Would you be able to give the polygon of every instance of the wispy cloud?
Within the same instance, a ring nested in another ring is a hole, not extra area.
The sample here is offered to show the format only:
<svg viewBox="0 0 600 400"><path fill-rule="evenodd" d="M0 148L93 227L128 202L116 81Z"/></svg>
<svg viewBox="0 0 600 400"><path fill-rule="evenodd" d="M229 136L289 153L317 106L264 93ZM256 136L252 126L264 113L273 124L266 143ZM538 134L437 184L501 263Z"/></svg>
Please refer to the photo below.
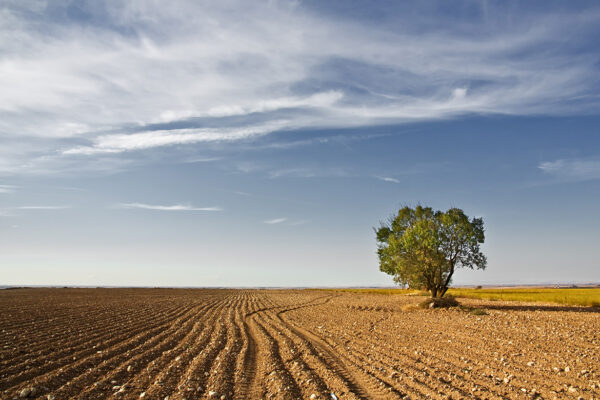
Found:
<svg viewBox="0 0 600 400"><path fill-rule="evenodd" d="M376 176L376 180L377 179L387 182L394 183L400 183L400 181L398 179L390 177L380 176Z"/></svg>
<svg viewBox="0 0 600 400"><path fill-rule="evenodd" d="M193 164L194 163L209 163L222 160L224 158L222 157L202 157L198 158L193 158L182 161L185 163Z"/></svg>
<svg viewBox="0 0 600 400"><path fill-rule="evenodd" d="M78 154L89 155L101 153L117 153L165 146L190 144L206 142L233 141L263 135L274 131L283 129L287 124L283 121L274 121L264 125L230 129L183 129L161 130L130 134L117 134L100 136L94 139L94 144L90 146L80 146L67 149L62 152L68 155Z"/></svg>
<svg viewBox="0 0 600 400"><path fill-rule="evenodd" d="M222 211L222 208L218 207L195 207L191 205L187 204L161 205L154 205L142 203L121 203L117 205L117 208L132 209L158 210L161 211Z"/></svg>
<svg viewBox="0 0 600 400"><path fill-rule="evenodd" d="M16 209L23 210L62 210L72 208L70 205L60 205L56 206L50 205L31 205L29 206L22 206L16 207Z"/></svg>
<svg viewBox="0 0 600 400"><path fill-rule="evenodd" d="M596 159L559 159L559 160L543 162L539 164L538 168L545 173L556 177L562 180L573 181L582 181L587 180L600 179L600 160Z"/></svg>
<svg viewBox="0 0 600 400"><path fill-rule="evenodd" d="M11 185L0 185L0 194L3 194L12 193L15 191L16 187Z"/></svg>
<svg viewBox="0 0 600 400"><path fill-rule="evenodd" d="M263 223L268 224L278 224L283 223L289 220L287 219L289 218L282 217L284 218L277 218L269 220L263 221Z"/></svg>
<svg viewBox="0 0 600 400"><path fill-rule="evenodd" d="M412 17L420 13L392 9L394 24L324 12L297 1L200 3L183 0L167 11L158 3L130 1L124 3L98 2L92 8L67 2L54 5L52 13L47 13L43 2L10 2L0 15L0 129L4 150L0 148L0 174L47 173L60 168L74 170L103 156L132 157L127 154L168 146L189 146L210 142L231 143L285 130L358 127L439 119L474 114L584 114L596 111L600 102L597 52L587 44L600 31L600 11L596 8L567 11L560 9L537 12L533 26L527 9L517 10L513 19L502 6L483 5L479 17L448 23L443 10L424 5L427 21ZM117 168L121 165L110 159L95 167ZM87 14L85 21L73 16ZM566 42L563 31L571 32Z"/></svg>

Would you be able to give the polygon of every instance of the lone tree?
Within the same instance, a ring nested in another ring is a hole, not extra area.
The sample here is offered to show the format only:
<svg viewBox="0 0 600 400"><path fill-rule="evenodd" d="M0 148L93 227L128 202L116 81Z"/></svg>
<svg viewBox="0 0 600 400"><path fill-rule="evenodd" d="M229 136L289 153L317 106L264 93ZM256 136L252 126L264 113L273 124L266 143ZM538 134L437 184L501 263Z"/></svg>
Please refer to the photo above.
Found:
<svg viewBox="0 0 600 400"><path fill-rule="evenodd" d="M418 206L415 208L405 207L399 210L396 216L392 216L387 223L382 223L379 228L375 229L380 263L380 270L393 276L395 282L414 288L425 288L431 292L432 298L442 298L450 285L453 274L458 267L485 269L487 261L480 249L480 244L484 242L483 220L479 218L469 219L460 208L452 208L445 212L435 211L429 207Z"/></svg>

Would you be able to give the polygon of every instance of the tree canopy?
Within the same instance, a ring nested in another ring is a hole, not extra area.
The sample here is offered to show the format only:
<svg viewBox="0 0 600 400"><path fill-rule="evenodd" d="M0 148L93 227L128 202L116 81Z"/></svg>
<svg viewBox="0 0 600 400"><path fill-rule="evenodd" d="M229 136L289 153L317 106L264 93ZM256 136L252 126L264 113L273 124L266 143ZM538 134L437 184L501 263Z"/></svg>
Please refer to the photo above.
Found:
<svg viewBox="0 0 600 400"><path fill-rule="evenodd" d="M381 271L393 276L395 282L414 288L424 288L431 292L432 297L442 297L448 289L454 273L457 268L485 269L487 261L479 246L484 242L484 230L482 217L469 219L460 208L452 208L446 211L435 211L429 207L418 206L414 208L406 207L401 209L385 223L375 229L377 242L377 251L379 258Z"/></svg>

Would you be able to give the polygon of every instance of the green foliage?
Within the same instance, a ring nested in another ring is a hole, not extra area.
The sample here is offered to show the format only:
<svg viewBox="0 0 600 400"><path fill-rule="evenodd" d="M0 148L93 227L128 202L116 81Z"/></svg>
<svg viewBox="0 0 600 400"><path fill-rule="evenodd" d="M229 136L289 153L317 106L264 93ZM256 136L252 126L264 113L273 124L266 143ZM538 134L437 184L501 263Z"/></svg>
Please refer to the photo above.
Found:
<svg viewBox="0 0 600 400"><path fill-rule="evenodd" d="M416 208L404 207L395 216L375 230L381 271L393 276L396 283L415 289L427 289L433 297L441 297L446 293L455 269L463 267L485 269L487 260L480 250L479 245L484 242L483 220L479 218L469 219L460 208L452 208L445 212L435 211L428 207L417 206Z"/></svg>

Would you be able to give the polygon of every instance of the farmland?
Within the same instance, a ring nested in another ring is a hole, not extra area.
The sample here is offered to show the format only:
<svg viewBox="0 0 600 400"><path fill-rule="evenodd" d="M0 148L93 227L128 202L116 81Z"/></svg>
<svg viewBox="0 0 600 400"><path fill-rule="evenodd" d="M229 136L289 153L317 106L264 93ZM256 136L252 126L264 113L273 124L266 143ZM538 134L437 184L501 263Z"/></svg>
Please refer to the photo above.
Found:
<svg viewBox="0 0 600 400"><path fill-rule="evenodd" d="M301 290L99 289L17 289L0 291L0 398L77 399L276 399L453 399L600 398L600 315L595 308L562 305L506 302L502 300L462 299L464 308L423 310L406 307L422 300L421 296L385 296L369 293Z"/></svg>

